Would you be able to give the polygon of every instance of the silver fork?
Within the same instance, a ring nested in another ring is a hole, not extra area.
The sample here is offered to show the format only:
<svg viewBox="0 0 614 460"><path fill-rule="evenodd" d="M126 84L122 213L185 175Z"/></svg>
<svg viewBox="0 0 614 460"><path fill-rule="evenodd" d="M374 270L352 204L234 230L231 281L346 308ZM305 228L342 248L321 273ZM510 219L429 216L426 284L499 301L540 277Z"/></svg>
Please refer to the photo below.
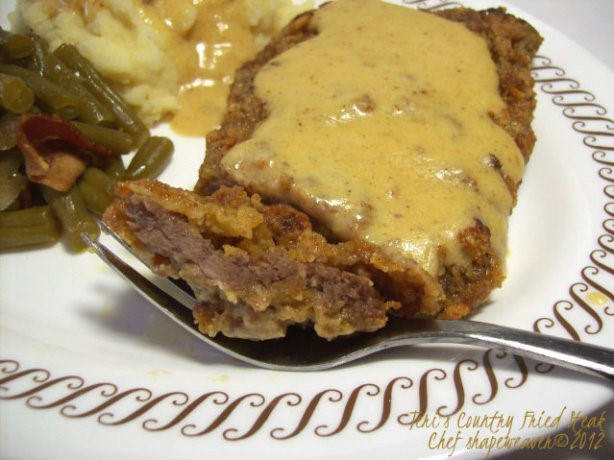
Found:
<svg viewBox="0 0 614 460"><path fill-rule="evenodd" d="M193 335L220 351L241 361L263 368L288 371L318 371L339 366L390 348L429 343L468 344L498 349L544 362L614 380L614 350L580 342L477 321L463 320L420 320L391 317L386 327L372 333L358 334L329 341L319 338L312 331L296 328L289 330L287 336L282 339L259 341L231 338L221 335L211 338L199 332L190 310L196 301L189 289L178 284L168 282L164 288L146 278L101 241L94 241L83 235L84 240L104 262L126 279L141 294L163 313ZM130 248L119 236L103 225L103 230L112 236L130 253Z"/></svg>

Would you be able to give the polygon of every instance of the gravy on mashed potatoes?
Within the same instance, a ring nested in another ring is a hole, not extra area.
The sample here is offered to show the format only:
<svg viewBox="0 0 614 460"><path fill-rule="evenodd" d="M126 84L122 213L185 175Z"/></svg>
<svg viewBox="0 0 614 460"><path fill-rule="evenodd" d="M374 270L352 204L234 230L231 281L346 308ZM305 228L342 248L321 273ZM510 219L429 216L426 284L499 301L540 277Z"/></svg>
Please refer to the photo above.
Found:
<svg viewBox="0 0 614 460"><path fill-rule="evenodd" d="M169 119L174 130L180 134L201 136L218 125L225 106L226 95L236 68L256 54L269 38L298 13L313 6L310 0L301 3L291 0L18 0L18 11L12 18L17 28L29 28L49 42L52 49L63 43L73 43L138 111L143 120L150 126L163 119Z"/></svg>

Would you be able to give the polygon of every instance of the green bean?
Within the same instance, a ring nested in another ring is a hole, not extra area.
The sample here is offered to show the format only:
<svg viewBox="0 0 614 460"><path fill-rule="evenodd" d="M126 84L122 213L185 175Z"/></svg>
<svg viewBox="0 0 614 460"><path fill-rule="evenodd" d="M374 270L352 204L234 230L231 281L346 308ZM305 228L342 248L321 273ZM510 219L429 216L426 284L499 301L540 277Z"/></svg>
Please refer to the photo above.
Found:
<svg viewBox="0 0 614 460"><path fill-rule="evenodd" d="M13 208L23 190L24 190L27 184L27 180L25 176L19 175L15 175L11 177L0 177L0 211Z"/></svg>
<svg viewBox="0 0 614 460"><path fill-rule="evenodd" d="M108 148L116 154L122 154L127 153L131 150L132 140L130 136L126 133L121 131L96 125L73 121L72 124L86 137L97 144Z"/></svg>
<svg viewBox="0 0 614 460"><path fill-rule="evenodd" d="M17 114L24 113L32 108L35 98L34 92L27 86L21 78L4 74L0 74L0 105L9 111Z"/></svg>
<svg viewBox="0 0 614 460"><path fill-rule="evenodd" d="M4 152L0 152L0 212L12 208L27 184L27 180L24 175L19 174L19 169L23 162L23 158L20 152L13 150L9 150Z"/></svg>
<svg viewBox="0 0 614 460"><path fill-rule="evenodd" d="M11 149L17 145L17 135L16 130L19 119L17 115L10 112L6 112L0 116L0 152L5 151Z"/></svg>
<svg viewBox="0 0 614 460"><path fill-rule="evenodd" d="M145 125L138 117L135 112L122 98L101 76L89 61L82 56L74 45L67 44L61 44L53 53L71 69L79 74L85 87L109 109L113 112L119 128L130 134L133 139L133 146L137 147L141 145L149 135L149 131Z"/></svg>
<svg viewBox="0 0 614 460"><path fill-rule="evenodd" d="M83 181L77 185L85 201L88 210L98 215L102 215L112 200L98 190L93 184Z"/></svg>
<svg viewBox="0 0 614 460"><path fill-rule="evenodd" d="M19 169L24 162L23 156L20 151L16 149L12 149L4 152L0 153L0 176L9 176L13 175L18 172Z"/></svg>
<svg viewBox="0 0 614 460"><path fill-rule="evenodd" d="M58 85L43 77L34 71L10 64L0 64L0 73L3 73L21 78L34 92L37 98L47 105L54 112L66 119L73 119L77 117L79 113L79 99L73 94Z"/></svg>
<svg viewBox="0 0 614 460"><path fill-rule="evenodd" d="M104 171L107 175L116 181L119 181L125 179L126 169L123 162L121 158L116 157L109 160L106 167Z"/></svg>
<svg viewBox="0 0 614 460"><path fill-rule="evenodd" d="M82 83L79 77L72 72L57 56L47 51L45 43L38 37L35 38L36 51L35 53L37 62L36 66L44 77L77 96L80 102L78 118L84 122L92 124L100 124L109 125L113 122L115 118L111 110L102 104Z"/></svg>
<svg viewBox="0 0 614 460"><path fill-rule="evenodd" d="M102 215L105 210L113 200L114 196L114 188L116 181L99 169L94 167L89 167L81 177L78 186L89 210L98 214Z"/></svg>
<svg viewBox="0 0 614 460"><path fill-rule="evenodd" d="M51 244L57 242L60 238L60 232L56 224L51 221L46 224L23 228L17 227L0 227L0 250L13 249L28 246ZM12 212L20 212L18 211L9 211Z"/></svg>
<svg viewBox="0 0 614 460"><path fill-rule="evenodd" d="M63 237L69 249L73 251L81 251L87 247L80 237L83 233L87 234L91 239L96 239L100 232L99 226L93 217L89 214L83 197L78 187L73 187L70 191L65 193L59 192L44 186L40 187L44 199L51 208L54 214L59 221L63 231Z"/></svg>
<svg viewBox="0 0 614 460"><path fill-rule="evenodd" d="M42 206L37 206L15 211L10 211L0 212L0 226L5 227L19 227L19 228L31 226L35 226L44 224L48 221L54 219L53 213L51 209L47 204Z"/></svg>
<svg viewBox="0 0 614 460"><path fill-rule="evenodd" d="M13 249L27 246L56 243L60 237L60 231L57 223L53 215L48 206L43 206L21 210L0 212L0 250Z"/></svg>
<svg viewBox="0 0 614 460"><path fill-rule="evenodd" d="M32 38L26 35L13 33L0 29L0 46L3 52L11 59L18 60L27 57L33 52L34 46Z"/></svg>
<svg viewBox="0 0 614 460"><path fill-rule="evenodd" d="M25 61L23 66L31 70L35 71L41 75L45 75L45 67L47 63L46 55L49 53L48 44L44 40L37 36L33 34L33 50L32 52Z"/></svg>
<svg viewBox="0 0 614 460"><path fill-rule="evenodd" d="M126 173L126 179L153 178L157 177L167 165L170 160L174 147L172 141L166 137L152 136L146 140L136 153L129 164Z"/></svg>

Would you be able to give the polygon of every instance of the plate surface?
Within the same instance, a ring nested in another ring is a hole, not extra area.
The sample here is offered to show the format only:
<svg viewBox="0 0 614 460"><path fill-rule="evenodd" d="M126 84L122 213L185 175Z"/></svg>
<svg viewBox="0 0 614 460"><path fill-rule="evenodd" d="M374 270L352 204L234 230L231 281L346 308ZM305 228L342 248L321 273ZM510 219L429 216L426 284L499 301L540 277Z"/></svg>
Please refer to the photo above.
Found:
<svg viewBox="0 0 614 460"><path fill-rule="evenodd" d="M497 352L468 347L426 346L387 352L340 369L306 374L276 372L252 368L225 357L168 321L90 253L72 257L60 246L0 255L0 457L10 459L61 459L85 455L89 458L237 458L247 455L258 458L369 458L484 458L524 449L556 452L581 452L585 454L612 452L613 446L598 415L582 426L574 416L590 414L612 399L612 387L600 380ZM510 7L510 11L530 21L546 38L534 65L538 106L534 126L538 139L511 221L508 279L476 319L614 347L614 172L613 73L576 44L542 22ZM205 150L203 139L177 137L163 127L158 130L174 137L177 153L161 180L190 189ZM478 8L497 6L503 2L468 0L463 5ZM440 7L445 1L411 1L413 6ZM0 17L5 21L12 2L1 2Z"/></svg>

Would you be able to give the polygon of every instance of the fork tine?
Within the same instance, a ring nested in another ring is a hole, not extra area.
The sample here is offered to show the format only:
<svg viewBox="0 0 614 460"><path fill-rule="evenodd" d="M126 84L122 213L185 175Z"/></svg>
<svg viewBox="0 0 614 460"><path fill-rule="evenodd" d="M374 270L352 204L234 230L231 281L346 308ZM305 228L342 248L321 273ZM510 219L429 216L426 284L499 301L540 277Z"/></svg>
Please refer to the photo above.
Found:
<svg viewBox="0 0 614 460"><path fill-rule="evenodd" d="M113 230L112 230L104 220L98 220L98 222L102 230L105 234L113 237L115 241L116 241L123 247L127 250L132 253L132 250L129 244L122 238Z"/></svg>
<svg viewBox="0 0 614 460"><path fill-rule="evenodd" d="M212 338L200 332L190 311L196 299L181 286L170 280L164 280L164 286L189 297L189 302L182 302L140 273L100 241L91 240L87 235L81 235L84 241L105 263L126 280L142 295L159 310L197 338L229 356L249 364L268 369L290 371L311 371L328 369L336 366L384 349L391 345L378 340L378 335L387 336L392 329L381 330L367 335L358 335L340 338L331 343L317 336L312 330L299 328L288 329L286 337L274 340L255 341L218 335ZM110 228L101 222L102 230L148 269L148 264L136 255L128 244ZM400 329L406 332L409 327L405 326Z"/></svg>
<svg viewBox="0 0 614 460"><path fill-rule="evenodd" d="M142 295L159 310L197 338L225 354L240 361L263 368L277 370L311 370L326 369L335 365L336 360L318 359L328 355L326 341L318 337L311 331L296 330L283 339L263 341L253 341L245 339L232 338L221 335L212 338L203 334L198 330L188 306L181 302L148 279L124 261L102 242L92 240L86 235L81 235L84 242L111 268L131 284ZM110 229L103 227L106 234L110 235L132 254L130 247ZM175 286L185 292L180 286Z"/></svg>
<svg viewBox="0 0 614 460"><path fill-rule="evenodd" d="M177 280L168 278L167 281L173 285L173 290L176 294L175 298L179 295L184 306L192 310L194 305L197 301L190 287L182 280ZM148 263L135 253L129 244L113 230L109 227L107 223L102 220L97 220L104 234L111 236L116 242L148 269L150 269ZM107 253L111 252L108 248L104 247ZM117 256L114 257L118 260ZM103 245L100 243L96 243L98 244Z"/></svg>
<svg viewBox="0 0 614 460"><path fill-rule="evenodd" d="M193 320L192 315L188 307L184 304L153 283L125 262L106 246L100 242L91 240L86 234L82 234L82 239L106 264L130 283L142 295L161 311L172 319L181 324L188 330L202 338L207 339L198 330Z"/></svg>
<svg viewBox="0 0 614 460"><path fill-rule="evenodd" d="M328 342L316 336L313 331L297 328L289 329L285 339L253 341L219 335L212 338L200 333L187 306L142 275L100 242L91 240L87 235L82 235L83 240L108 265L130 283L159 310L197 338L229 356L250 364L269 369L303 371L324 370L394 347L426 343L470 344L497 348L558 365L614 379L614 358L611 349L497 325L463 320L423 320L391 317L386 327L372 333L352 335Z"/></svg>
<svg viewBox="0 0 614 460"><path fill-rule="evenodd" d="M268 369L285 370L295 370L298 363L289 362L285 363L279 360L280 354L279 344L274 341L254 342L249 340L217 336L212 338L201 333L195 323L189 307L184 304L145 277L124 261L103 243L91 239L83 233L82 239L98 256L107 265L127 281L145 298L161 312L200 340L229 356L249 364ZM107 232L131 252L130 248L113 231Z"/></svg>

